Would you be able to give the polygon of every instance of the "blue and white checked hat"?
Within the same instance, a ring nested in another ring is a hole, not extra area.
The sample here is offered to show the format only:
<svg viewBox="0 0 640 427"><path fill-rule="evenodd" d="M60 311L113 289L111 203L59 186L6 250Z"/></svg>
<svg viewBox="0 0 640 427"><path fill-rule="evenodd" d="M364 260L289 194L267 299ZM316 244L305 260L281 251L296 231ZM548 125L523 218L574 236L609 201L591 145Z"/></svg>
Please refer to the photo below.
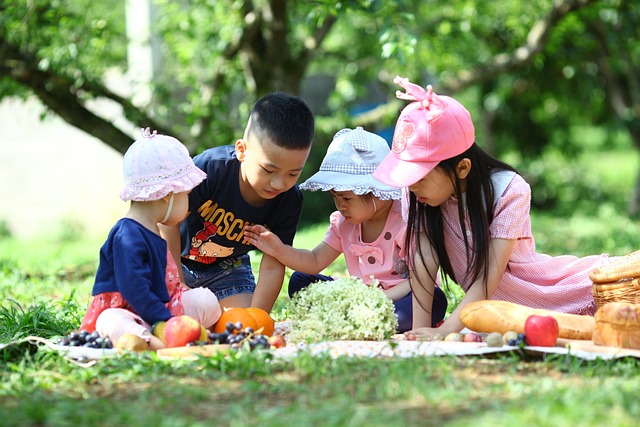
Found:
<svg viewBox="0 0 640 427"><path fill-rule="evenodd" d="M364 130L361 126L354 129L343 129L336 133L329 147L318 172L299 186L302 190L319 191L351 191L355 194L360 195L370 193L382 200L397 200L401 198L401 189L384 184L373 177L372 174L390 151L387 143L382 137Z"/></svg>

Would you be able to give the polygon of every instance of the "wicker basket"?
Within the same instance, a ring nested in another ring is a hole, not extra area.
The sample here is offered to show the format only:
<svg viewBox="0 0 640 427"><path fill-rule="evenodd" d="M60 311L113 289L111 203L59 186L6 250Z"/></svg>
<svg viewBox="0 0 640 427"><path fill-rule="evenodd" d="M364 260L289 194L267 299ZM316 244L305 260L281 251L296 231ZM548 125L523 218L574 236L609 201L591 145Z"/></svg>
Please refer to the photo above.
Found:
<svg viewBox="0 0 640 427"><path fill-rule="evenodd" d="M602 265L593 269L589 276L594 283L611 283L616 282L622 279L630 279L640 277L640 251L636 251L627 255L619 257L615 257L609 260Z"/></svg>
<svg viewBox="0 0 640 427"><path fill-rule="evenodd" d="M622 302L636 304L640 304L640 278L634 278L607 283L593 283L592 288L593 295L597 308L599 308L603 305L610 302Z"/></svg>
<svg viewBox="0 0 640 427"><path fill-rule="evenodd" d="M627 255L619 257L615 257L592 271L589 276L592 281L592 292L597 307L599 308L603 305L610 302L623 302L627 303L640 304L640 251L636 251Z"/></svg>

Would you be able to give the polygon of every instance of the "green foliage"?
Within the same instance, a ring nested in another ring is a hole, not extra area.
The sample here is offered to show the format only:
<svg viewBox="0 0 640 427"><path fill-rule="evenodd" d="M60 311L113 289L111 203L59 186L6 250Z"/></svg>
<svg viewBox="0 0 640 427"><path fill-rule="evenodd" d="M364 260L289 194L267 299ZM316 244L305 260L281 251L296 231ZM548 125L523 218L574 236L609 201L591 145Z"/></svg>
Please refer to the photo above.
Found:
<svg viewBox="0 0 640 427"><path fill-rule="evenodd" d="M124 2L111 0L96 3L90 0L67 1L61 0L37 0L33 1L19 0L8 2L3 2L0 17L0 39L5 39L6 43L19 47L23 51L40 58L39 67L41 71L57 73L65 77L75 79L77 87L93 80L102 81L107 70L113 67L126 67L126 38L124 34ZM5 75L0 75L0 98L7 95L25 95L24 88L16 85Z"/></svg>
<svg viewBox="0 0 640 427"><path fill-rule="evenodd" d="M53 301L24 308L17 301L8 300L0 306L0 342L10 342L30 336L49 338L66 335L69 331L77 329L84 314L85 307L79 307L75 301L73 293L63 301Z"/></svg>

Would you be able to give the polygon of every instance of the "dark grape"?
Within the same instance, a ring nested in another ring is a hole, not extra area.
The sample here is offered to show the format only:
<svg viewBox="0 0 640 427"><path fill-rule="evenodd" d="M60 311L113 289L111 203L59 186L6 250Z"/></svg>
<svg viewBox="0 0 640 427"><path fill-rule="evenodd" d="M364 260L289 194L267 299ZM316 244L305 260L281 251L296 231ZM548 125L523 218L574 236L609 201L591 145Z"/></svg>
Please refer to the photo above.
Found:
<svg viewBox="0 0 640 427"><path fill-rule="evenodd" d="M65 337L60 337L57 342L58 345L69 346L74 346L101 349L112 349L113 345L111 341L108 337L101 337L97 331L95 331L90 333L84 329L79 331L72 331Z"/></svg>

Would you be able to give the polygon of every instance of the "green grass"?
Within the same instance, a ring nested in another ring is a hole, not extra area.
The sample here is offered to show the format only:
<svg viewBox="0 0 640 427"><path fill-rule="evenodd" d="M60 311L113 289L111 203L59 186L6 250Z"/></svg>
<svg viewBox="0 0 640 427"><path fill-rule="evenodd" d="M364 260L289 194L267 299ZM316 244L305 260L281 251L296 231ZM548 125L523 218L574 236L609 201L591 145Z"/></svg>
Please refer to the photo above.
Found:
<svg viewBox="0 0 640 427"><path fill-rule="evenodd" d="M632 358L609 361L585 361L565 355L532 360L513 353L492 358L437 357L397 359L335 359L303 353L291 361L275 359L268 353L240 353L191 361L158 359L154 354L124 355L85 368L45 350L24 344L0 350L0 423L3 427L24 426L289 426L404 426L408 425L489 426L531 425L536 426L635 426L640 416L638 395L640 380L640 361ZM78 326L89 299L102 240L84 241L66 240L39 241L37 256L24 256L33 253L33 242L0 239L0 344L32 335L54 338ZM571 254L580 256L603 253L621 255L638 249L640 223L625 217L624 208L607 201L568 215L533 212L531 223L539 252L552 255ZM584 156L585 167L603 177L603 185L613 192L616 184L627 190L634 178L629 176L637 166L636 155L625 162L620 151L605 158L620 167L604 168L601 156ZM310 250L321 241L327 228L325 223L299 231L293 244ZM274 310L274 318L286 318L288 299L283 288ZM345 274L345 261L341 258L324 273ZM454 288L448 296L454 303L462 294ZM257 253L252 262L256 270L260 257Z"/></svg>
<svg viewBox="0 0 640 427"><path fill-rule="evenodd" d="M640 412L637 396L640 377L640 361L633 359L589 362L563 355L541 360L526 360L517 355L504 355L494 359L441 357L397 359L334 359L303 354L291 361L275 360L268 354L241 354L190 361L161 361L152 354L129 355L101 361L92 367L79 366L55 354L24 345L0 352L0 417L2 426L135 426L139 425L186 426L224 425L229 426L403 426L408 425L495 426L510 425L567 426L636 425ZM0 343L30 335L57 337L78 323L88 301L100 242L66 243L32 265L21 258L29 243L2 241L0 247ZM579 255L609 251L617 254L630 250L640 229L636 223L607 212L602 218L576 216L562 220L549 215L534 215L534 233L547 254L569 253L563 246L570 245ZM295 246L312 248L324 237L325 224L299 231ZM288 300L283 291L277 306L285 313ZM339 263L332 267L339 273L345 267Z"/></svg>
<svg viewBox="0 0 640 427"><path fill-rule="evenodd" d="M640 415L640 405L637 401L638 361L588 362L561 358L544 362L530 362L511 357L487 359L440 357L400 359L332 359L302 355L292 361L277 361L264 354L243 354L190 361L163 361L152 356L125 356L103 361L89 368L79 367L54 355L37 353L18 364L9 364L2 369L0 417L3 426L51 425L116 426L128 425L195 426L204 425L255 426L312 425L339 426L474 425L598 426L602 425L633 426Z"/></svg>

